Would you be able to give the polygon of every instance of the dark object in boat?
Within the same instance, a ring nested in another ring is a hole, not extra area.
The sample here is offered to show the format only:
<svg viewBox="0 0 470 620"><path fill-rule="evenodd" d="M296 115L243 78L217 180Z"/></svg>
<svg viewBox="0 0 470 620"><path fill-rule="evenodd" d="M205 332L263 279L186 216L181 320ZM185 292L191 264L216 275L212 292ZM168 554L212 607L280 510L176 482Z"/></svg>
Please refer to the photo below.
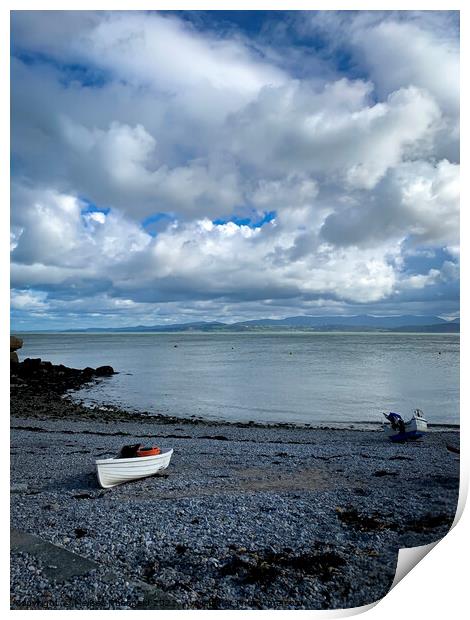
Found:
<svg viewBox="0 0 470 620"><path fill-rule="evenodd" d="M118 458L132 458L150 456L154 456L160 454L161 450L156 446L152 446L146 447L141 444L133 444L131 445L126 445L122 447Z"/></svg>
<svg viewBox="0 0 470 620"><path fill-rule="evenodd" d="M460 449L457 447L453 446L449 444L446 444L446 446L447 450L453 453L460 454Z"/></svg>
<svg viewBox="0 0 470 620"><path fill-rule="evenodd" d="M405 423L403 419L399 414L392 412L391 411L388 415L384 414L386 418L390 421L391 428L401 433L405 433Z"/></svg>
<svg viewBox="0 0 470 620"><path fill-rule="evenodd" d="M118 458L133 458L137 456L138 451L141 446L141 444L134 444L132 445L126 445L122 447Z"/></svg>

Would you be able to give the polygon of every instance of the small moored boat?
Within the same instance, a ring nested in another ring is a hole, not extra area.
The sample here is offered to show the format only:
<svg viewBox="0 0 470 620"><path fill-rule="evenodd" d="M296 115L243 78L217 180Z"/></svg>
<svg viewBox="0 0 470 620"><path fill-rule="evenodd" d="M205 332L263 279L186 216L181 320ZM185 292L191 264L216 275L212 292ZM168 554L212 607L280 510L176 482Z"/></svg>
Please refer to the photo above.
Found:
<svg viewBox="0 0 470 620"><path fill-rule="evenodd" d="M161 450L157 448L142 448L139 446L125 446L119 455L113 458L96 460L97 473L98 481L103 488L110 488L120 484L154 475L159 471L167 468L173 453L173 449ZM135 456L127 456L131 454L135 454Z"/></svg>
<svg viewBox="0 0 470 620"><path fill-rule="evenodd" d="M393 441L401 441L417 439L423 436L427 431L427 421L423 413L420 409L415 409L412 417L409 421L405 422L400 414L393 412L383 413L388 422L384 424L384 430L387 437Z"/></svg>

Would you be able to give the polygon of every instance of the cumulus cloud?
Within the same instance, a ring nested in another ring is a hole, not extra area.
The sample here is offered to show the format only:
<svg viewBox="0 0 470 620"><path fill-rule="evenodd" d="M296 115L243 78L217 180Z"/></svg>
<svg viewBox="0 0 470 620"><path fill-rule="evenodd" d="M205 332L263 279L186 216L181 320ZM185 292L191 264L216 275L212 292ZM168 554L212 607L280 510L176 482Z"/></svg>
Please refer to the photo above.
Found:
<svg viewBox="0 0 470 620"><path fill-rule="evenodd" d="M121 12L23 12L13 13L12 104L12 307L16 313L43 312L55 319L70 314L125 322L128 316L157 319L269 315L357 308L411 309L436 299L448 314L458 308L459 201L458 182L458 34L451 13L309 13L293 17L294 33L270 20L259 37L236 28L224 31L165 13ZM410 258L427 250L433 257L417 271L410 268ZM287 61L279 51L289 49Z"/></svg>
<svg viewBox="0 0 470 620"><path fill-rule="evenodd" d="M350 56L350 61L357 71L366 73L374 85L378 98L383 99L398 90L412 85L428 93L435 100L443 114L436 140L436 145L439 156L455 162L459 162L459 118L460 96L459 53L459 12L432 11L418 12L409 11L337 12L314 12L299 24L300 29L324 34L325 47L330 51L339 49L342 56Z"/></svg>
<svg viewBox="0 0 470 620"><path fill-rule="evenodd" d="M459 44L452 30L443 33L411 22L396 21L392 19L383 21L368 28L358 27L353 36L353 42L361 50L363 63L369 68L371 78L380 94L388 94L408 84L412 84L429 92L437 101L444 113L459 116ZM440 79L435 79L437 73Z"/></svg>
<svg viewBox="0 0 470 620"><path fill-rule="evenodd" d="M73 285L74 293L85 295L104 290L117 297L134 301L157 302L173 301L177 299L206 299L217 298L255 300L304 296L312 298L324 296L355 302L377 301L389 295L396 281L396 275L388 258L399 251L398 246L384 246L360 251L314 242L310 251L294 256L292 251L304 230L291 225L289 212L258 228L233 223L214 224L209 218L186 223L175 222L154 238L129 220L114 214L82 213L82 206L74 197L47 192L33 193L29 190L22 190L30 194L31 202L22 214L21 220L25 226L13 254L12 285L19 288L30 282L43 289L57 292L57 287Z"/></svg>
<svg viewBox="0 0 470 620"><path fill-rule="evenodd" d="M17 290L12 290L11 295L11 308L17 310L30 310L34 311L41 310L45 310L49 307L45 300L47 296L44 292L39 291Z"/></svg>
<svg viewBox="0 0 470 620"><path fill-rule="evenodd" d="M384 240L394 238L398 239L411 238L415 245L436 246L451 243L459 238L459 166L444 160L436 164L419 160L410 162L404 162L392 170L373 193L358 193L346 207L331 214L326 218L322 230L322 235L326 240L339 245L370 245L381 244Z"/></svg>
<svg viewBox="0 0 470 620"><path fill-rule="evenodd" d="M391 94L386 101L374 104L369 101L370 85L362 82L349 83L341 80L325 87L321 93L312 92L306 85L295 82L286 87L263 89L256 101L234 118L233 137L235 150L240 157L248 160L253 166L267 168L276 173L300 171L334 178L353 187L372 189L388 169L396 165L413 149L426 149L433 136L433 129L441 114L434 100L424 92L412 87L401 89Z"/></svg>

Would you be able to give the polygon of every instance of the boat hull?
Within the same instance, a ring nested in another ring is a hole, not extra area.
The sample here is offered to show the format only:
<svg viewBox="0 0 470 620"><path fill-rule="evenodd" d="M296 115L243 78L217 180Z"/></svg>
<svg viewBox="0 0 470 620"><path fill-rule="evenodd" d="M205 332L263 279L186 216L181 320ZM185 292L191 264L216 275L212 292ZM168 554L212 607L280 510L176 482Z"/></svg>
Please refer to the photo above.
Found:
<svg viewBox="0 0 470 620"><path fill-rule="evenodd" d="M405 430L403 433L392 428L390 424L384 424L384 430L387 437L392 441L402 441L418 439L424 435L427 431L427 422L425 418L421 417L413 417L412 419L405 423Z"/></svg>
<svg viewBox="0 0 470 620"><path fill-rule="evenodd" d="M110 488L128 482L151 476L168 467L174 450L170 449L161 452L160 454L151 456L130 458L115 458L96 460L97 475L100 486L104 488Z"/></svg>

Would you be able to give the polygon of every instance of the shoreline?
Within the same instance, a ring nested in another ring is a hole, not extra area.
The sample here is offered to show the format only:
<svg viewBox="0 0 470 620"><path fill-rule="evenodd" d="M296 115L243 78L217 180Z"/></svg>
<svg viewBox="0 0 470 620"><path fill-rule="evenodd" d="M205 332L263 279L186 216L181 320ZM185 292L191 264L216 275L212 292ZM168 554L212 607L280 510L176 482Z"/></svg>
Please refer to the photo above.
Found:
<svg viewBox="0 0 470 620"><path fill-rule="evenodd" d="M215 419L198 416L182 417L171 414L153 413L143 410L124 408L111 404L85 403L82 398L74 398L73 392L70 391L60 397L64 406L57 417L63 417L63 410L67 409L67 420L80 420L93 419L138 421L159 424L168 424L216 426L232 426L238 428L295 429L300 430L304 429L315 430L365 432L371 431L380 432L382 428L382 421L359 421L311 423L281 422L265 422ZM460 432L460 424L444 423L428 423L429 432ZM47 414L43 417L29 409L26 417L37 417L41 419L48 419L56 416ZM18 417L23 417L17 413Z"/></svg>
<svg viewBox="0 0 470 620"><path fill-rule="evenodd" d="M313 423L291 422L226 420L221 418L217 419L193 415L189 417L178 416L172 414L154 413L144 410L125 408L108 403L86 402L81 398L74 399L73 394L68 394L64 397L69 398L72 403L80 406L82 411L76 419L85 419L91 415L95 417L96 413L114 413L121 417L130 421L139 419L145 421L163 424L167 423L188 424L198 424L210 426L234 426L238 428L282 428L339 431L363 432L368 431L381 431L383 423L379 420L375 421L365 420L339 422L341 421L328 421ZM445 432L460 431L460 424L448 423L428 423L428 432Z"/></svg>
<svg viewBox="0 0 470 620"><path fill-rule="evenodd" d="M355 607L376 601L386 594L394 578L398 548L430 543L446 535L454 516L459 494L459 457L445 449L447 440L458 445L458 430L434 431L421 441L394 445L375 430L327 429L226 424L167 418L152 420L118 411L90 411L62 396L64 384L60 376L58 385L41 390L34 380L13 388L11 426L11 527L25 536L35 534L46 544L94 564L86 574L67 576L50 568L51 561L21 548L11 549L11 606L15 609L140 609L148 587L157 601L168 600L181 609L327 609ZM115 454L122 445L139 442L175 449L169 468L159 475L105 490L98 486L94 460ZM166 608L155 601L151 609Z"/></svg>

